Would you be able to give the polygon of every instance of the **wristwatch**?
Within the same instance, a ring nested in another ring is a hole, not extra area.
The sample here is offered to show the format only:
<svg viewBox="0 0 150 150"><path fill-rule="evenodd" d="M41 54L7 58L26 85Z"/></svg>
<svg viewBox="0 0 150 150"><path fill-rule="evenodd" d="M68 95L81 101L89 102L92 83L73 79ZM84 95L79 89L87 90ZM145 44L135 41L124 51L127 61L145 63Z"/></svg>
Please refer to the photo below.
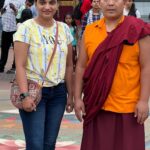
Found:
<svg viewBox="0 0 150 150"><path fill-rule="evenodd" d="M21 93L20 96L20 100L22 100L29 96L29 93L27 92L25 93Z"/></svg>

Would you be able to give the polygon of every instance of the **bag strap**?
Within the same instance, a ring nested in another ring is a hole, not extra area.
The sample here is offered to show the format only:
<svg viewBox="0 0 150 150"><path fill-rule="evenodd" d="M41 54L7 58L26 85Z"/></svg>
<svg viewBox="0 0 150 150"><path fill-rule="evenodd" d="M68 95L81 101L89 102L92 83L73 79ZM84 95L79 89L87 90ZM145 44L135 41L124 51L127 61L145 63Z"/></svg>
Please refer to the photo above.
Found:
<svg viewBox="0 0 150 150"><path fill-rule="evenodd" d="M58 24L56 20L56 30L55 41L52 55L51 57L47 68L46 71L43 76L43 78L44 80L46 76L52 63L56 50L58 41ZM44 81L43 79L42 85L43 87Z"/></svg>

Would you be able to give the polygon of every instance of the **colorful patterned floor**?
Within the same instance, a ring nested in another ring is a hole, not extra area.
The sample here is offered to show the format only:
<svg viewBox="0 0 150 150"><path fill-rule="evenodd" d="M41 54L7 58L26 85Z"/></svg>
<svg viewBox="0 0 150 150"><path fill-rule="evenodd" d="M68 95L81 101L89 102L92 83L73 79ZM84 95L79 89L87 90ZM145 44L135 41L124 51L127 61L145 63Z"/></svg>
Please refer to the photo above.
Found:
<svg viewBox="0 0 150 150"><path fill-rule="evenodd" d="M21 122L18 114L14 113L11 113L14 111L7 111L5 112L0 112L0 150L25 150L24 136L23 135ZM71 115L65 115L62 122L61 127L61 128L58 139L57 146L56 150L78 150L80 149L79 144L80 146L81 135L82 129L81 131L82 125L82 124L78 122L73 114Z"/></svg>
<svg viewBox="0 0 150 150"><path fill-rule="evenodd" d="M25 145L21 122L19 116L16 112L16 110L9 110L11 111L6 111L0 112L0 150L25 150ZM80 148L79 144L80 145L82 130L82 124L78 122L73 113L70 115L65 115L62 122L60 131L56 148L56 150L79 150ZM146 127L146 145L147 149L145 150L150 150L150 128L148 127L150 124L150 119L148 119Z"/></svg>

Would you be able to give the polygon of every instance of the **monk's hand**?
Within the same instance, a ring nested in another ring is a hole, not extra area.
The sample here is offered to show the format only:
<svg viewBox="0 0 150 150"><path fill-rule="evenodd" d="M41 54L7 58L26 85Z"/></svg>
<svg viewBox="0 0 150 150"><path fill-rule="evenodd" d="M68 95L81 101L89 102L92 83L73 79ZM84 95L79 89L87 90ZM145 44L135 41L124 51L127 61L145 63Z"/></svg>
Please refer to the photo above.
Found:
<svg viewBox="0 0 150 150"><path fill-rule="evenodd" d="M77 118L81 123L83 119L82 120L82 116L86 115L85 111L85 107L82 99L76 99L75 102L75 106L74 110L75 108L75 113Z"/></svg>
<svg viewBox="0 0 150 150"><path fill-rule="evenodd" d="M148 102L146 101L139 100L135 108L135 117L137 117L137 121L138 123L143 124L148 117L149 115L149 109Z"/></svg>

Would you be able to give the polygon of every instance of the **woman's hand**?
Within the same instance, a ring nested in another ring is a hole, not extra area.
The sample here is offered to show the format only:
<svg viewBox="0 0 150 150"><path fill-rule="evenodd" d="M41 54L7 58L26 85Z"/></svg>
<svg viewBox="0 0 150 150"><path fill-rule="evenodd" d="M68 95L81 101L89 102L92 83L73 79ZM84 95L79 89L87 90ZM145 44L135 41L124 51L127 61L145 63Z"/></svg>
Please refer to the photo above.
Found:
<svg viewBox="0 0 150 150"><path fill-rule="evenodd" d="M77 99L79 100L75 100L75 106L74 110L75 108L75 113L77 118L81 123L82 119L83 121L82 116L86 115L85 110L85 106L82 99Z"/></svg>
<svg viewBox="0 0 150 150"><path fill-rule="evenodd" d="M32 112L33 110L36 111L36 106L34 102L33 98L32 98L29 96L25 98L25 100L24 98L22 102L23 110L27 112Z"/></svg>
<svg viewBox="0 0 150 150"><path fill-rule="evenodd" d="M67 101L66 110L69 114L70 113L73 111L74 107L73 98L70 96L69 95Z"/></svg>
<svg viewBox="0 0 150 150"><path fill-rule="evenodd" d="M138 102L135 109L135 117L137 117L137 122L141 124L143 124L148 117L149 113L149 111L148 102L146 102L141 100L139 101Z"/></svg>

